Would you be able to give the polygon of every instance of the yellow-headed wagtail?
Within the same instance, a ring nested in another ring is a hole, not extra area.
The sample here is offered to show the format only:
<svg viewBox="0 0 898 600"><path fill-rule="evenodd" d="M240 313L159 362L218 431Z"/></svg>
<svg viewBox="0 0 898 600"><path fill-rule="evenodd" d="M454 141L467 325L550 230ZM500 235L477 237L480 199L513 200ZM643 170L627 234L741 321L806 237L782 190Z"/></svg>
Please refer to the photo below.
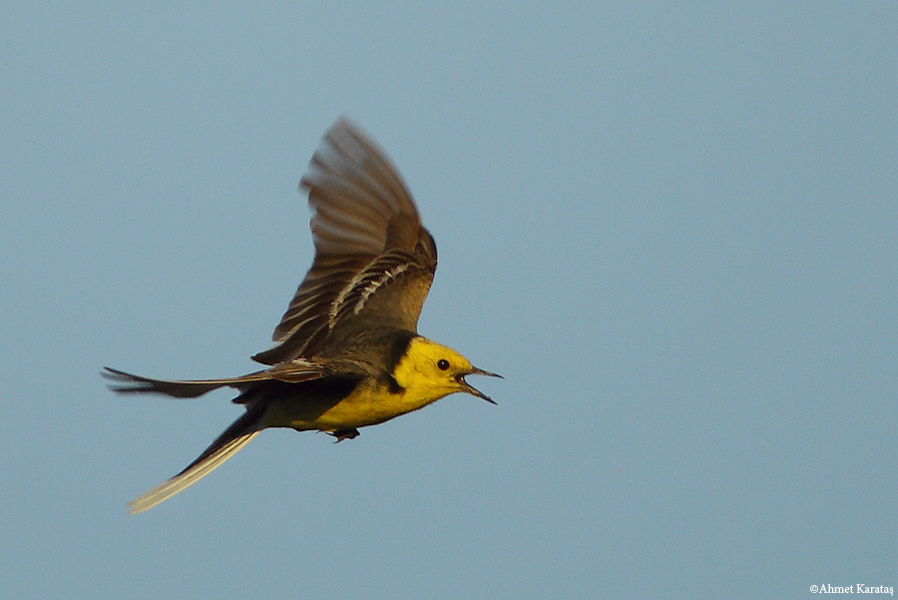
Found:
<svg viewBox="0 0 898 600"><path fill-rule="evenodd" d="M325 431L340 440L356 438L360 427L375 425L429 404L449 394L462 391L491 402L490 398L467 383L468 374L499 376L474 367L463 355L416 334L417 321L437 267L435 241L421 223L416 206L403 181L382 151L360 130L342 118L329 129L299 186L308 191L312 212L311 227L316 253L313 263L272 336L277 345L251 358L270 367L241 377L190 381L152 379L107 368L103 375L116 382L110 387L118 393L159 393L179 398L193 398L227 385L241 392L234 400L247 410L183 471L129 503L130 513L145 511L206 476L268 426Z"/></svg>

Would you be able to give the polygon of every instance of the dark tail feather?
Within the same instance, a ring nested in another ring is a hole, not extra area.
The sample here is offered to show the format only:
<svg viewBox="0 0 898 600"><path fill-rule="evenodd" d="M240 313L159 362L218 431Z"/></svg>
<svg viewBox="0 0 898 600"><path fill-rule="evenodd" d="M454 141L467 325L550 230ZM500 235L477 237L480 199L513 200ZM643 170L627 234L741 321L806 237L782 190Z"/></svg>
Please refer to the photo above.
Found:
<svg viewBox="0 0 898 600"><path fill-rule="evenodd" d="M214 470L239 450L263 429L261 419L268 404L261 402L250 407L247 413L238 419L213 442L199 457L178 474L128 503L130 514L142 512L160 503L188 487Z"/></svg>

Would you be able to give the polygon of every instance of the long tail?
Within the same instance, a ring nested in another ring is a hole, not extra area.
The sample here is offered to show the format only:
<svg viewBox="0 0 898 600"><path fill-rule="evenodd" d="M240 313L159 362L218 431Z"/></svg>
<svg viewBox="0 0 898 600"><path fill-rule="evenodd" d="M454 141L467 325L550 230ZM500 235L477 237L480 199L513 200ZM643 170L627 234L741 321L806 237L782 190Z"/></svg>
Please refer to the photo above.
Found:
<svg viewBox="0 0 898 600"><path fill-rule="evenodd" d="M207 475L238 451L262 430L261 419L267 405L263 401L250 405L247 413L238 419L213 442L199 457L178 474L128 503L129 513L134 514L147 510L176 494Z"/></svg>
<svg viewBox="0 0 898 600"><path fill-rule="evenodd" d="M267 371L261 371L240 377L208 380L168 380L151 378L132 374L104 366L102 376L114 382L109 387L114 391L121 394L140 393L159 393L178 398L193 398L222 387L232 387L243 391L249 383L272 379Z"/></svg>

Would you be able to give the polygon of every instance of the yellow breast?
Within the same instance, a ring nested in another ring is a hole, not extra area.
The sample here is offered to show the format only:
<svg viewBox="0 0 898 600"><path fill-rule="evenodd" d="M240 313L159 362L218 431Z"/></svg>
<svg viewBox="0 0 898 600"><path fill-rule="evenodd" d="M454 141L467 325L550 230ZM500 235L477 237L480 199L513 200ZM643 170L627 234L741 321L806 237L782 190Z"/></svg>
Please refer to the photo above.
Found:
<svg viewBox="0 0 898 600"><path fill-rule="evenodd" d="M277 400L273 401L265 417L266 427L289 427L299 430L314 430L331 431L356 428L380 423L401 415L421 408L439 399L448 393L427 388L407 389L391 392L388 385L379 382L363 381L346 397L335 404L321 402L311 398Z"/></svg>

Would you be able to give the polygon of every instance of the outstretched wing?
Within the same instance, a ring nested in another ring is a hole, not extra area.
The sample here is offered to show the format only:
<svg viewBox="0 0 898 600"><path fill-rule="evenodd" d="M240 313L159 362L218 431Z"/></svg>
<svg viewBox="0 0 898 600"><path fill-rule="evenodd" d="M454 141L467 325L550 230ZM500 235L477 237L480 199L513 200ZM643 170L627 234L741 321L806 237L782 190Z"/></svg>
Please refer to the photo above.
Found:
<svg viewBox="0 0 898 600"><path fill-rule="evenodd" d="M301 357L315 357L338 334L367 321L414 331L436 268L437 256L433 239L422 225L414 202L402 179L381 150L361 131L342 117L329 129L300 184L300 189L307 189L313 213L311 226L316 252L314 262L273 334L273 339L278 345L253 357L256 361L271 365Z"/></svg>
<svg viewBox="0 0 898 600"><path fill-rule="evenodd" d="M314 361L299 359L280 364L272 368L238 377L206 380L173 380L152 378L129 373L108 367L100 374L112 382L109 386L115 393L126 394L158 393L177 398L194 398L216 389L224 387L232 387L244 392L254 383L275 380L291 383L297 383L318 379L341 372L353 373L354 366L350 363L321 360Z"/></svg>

